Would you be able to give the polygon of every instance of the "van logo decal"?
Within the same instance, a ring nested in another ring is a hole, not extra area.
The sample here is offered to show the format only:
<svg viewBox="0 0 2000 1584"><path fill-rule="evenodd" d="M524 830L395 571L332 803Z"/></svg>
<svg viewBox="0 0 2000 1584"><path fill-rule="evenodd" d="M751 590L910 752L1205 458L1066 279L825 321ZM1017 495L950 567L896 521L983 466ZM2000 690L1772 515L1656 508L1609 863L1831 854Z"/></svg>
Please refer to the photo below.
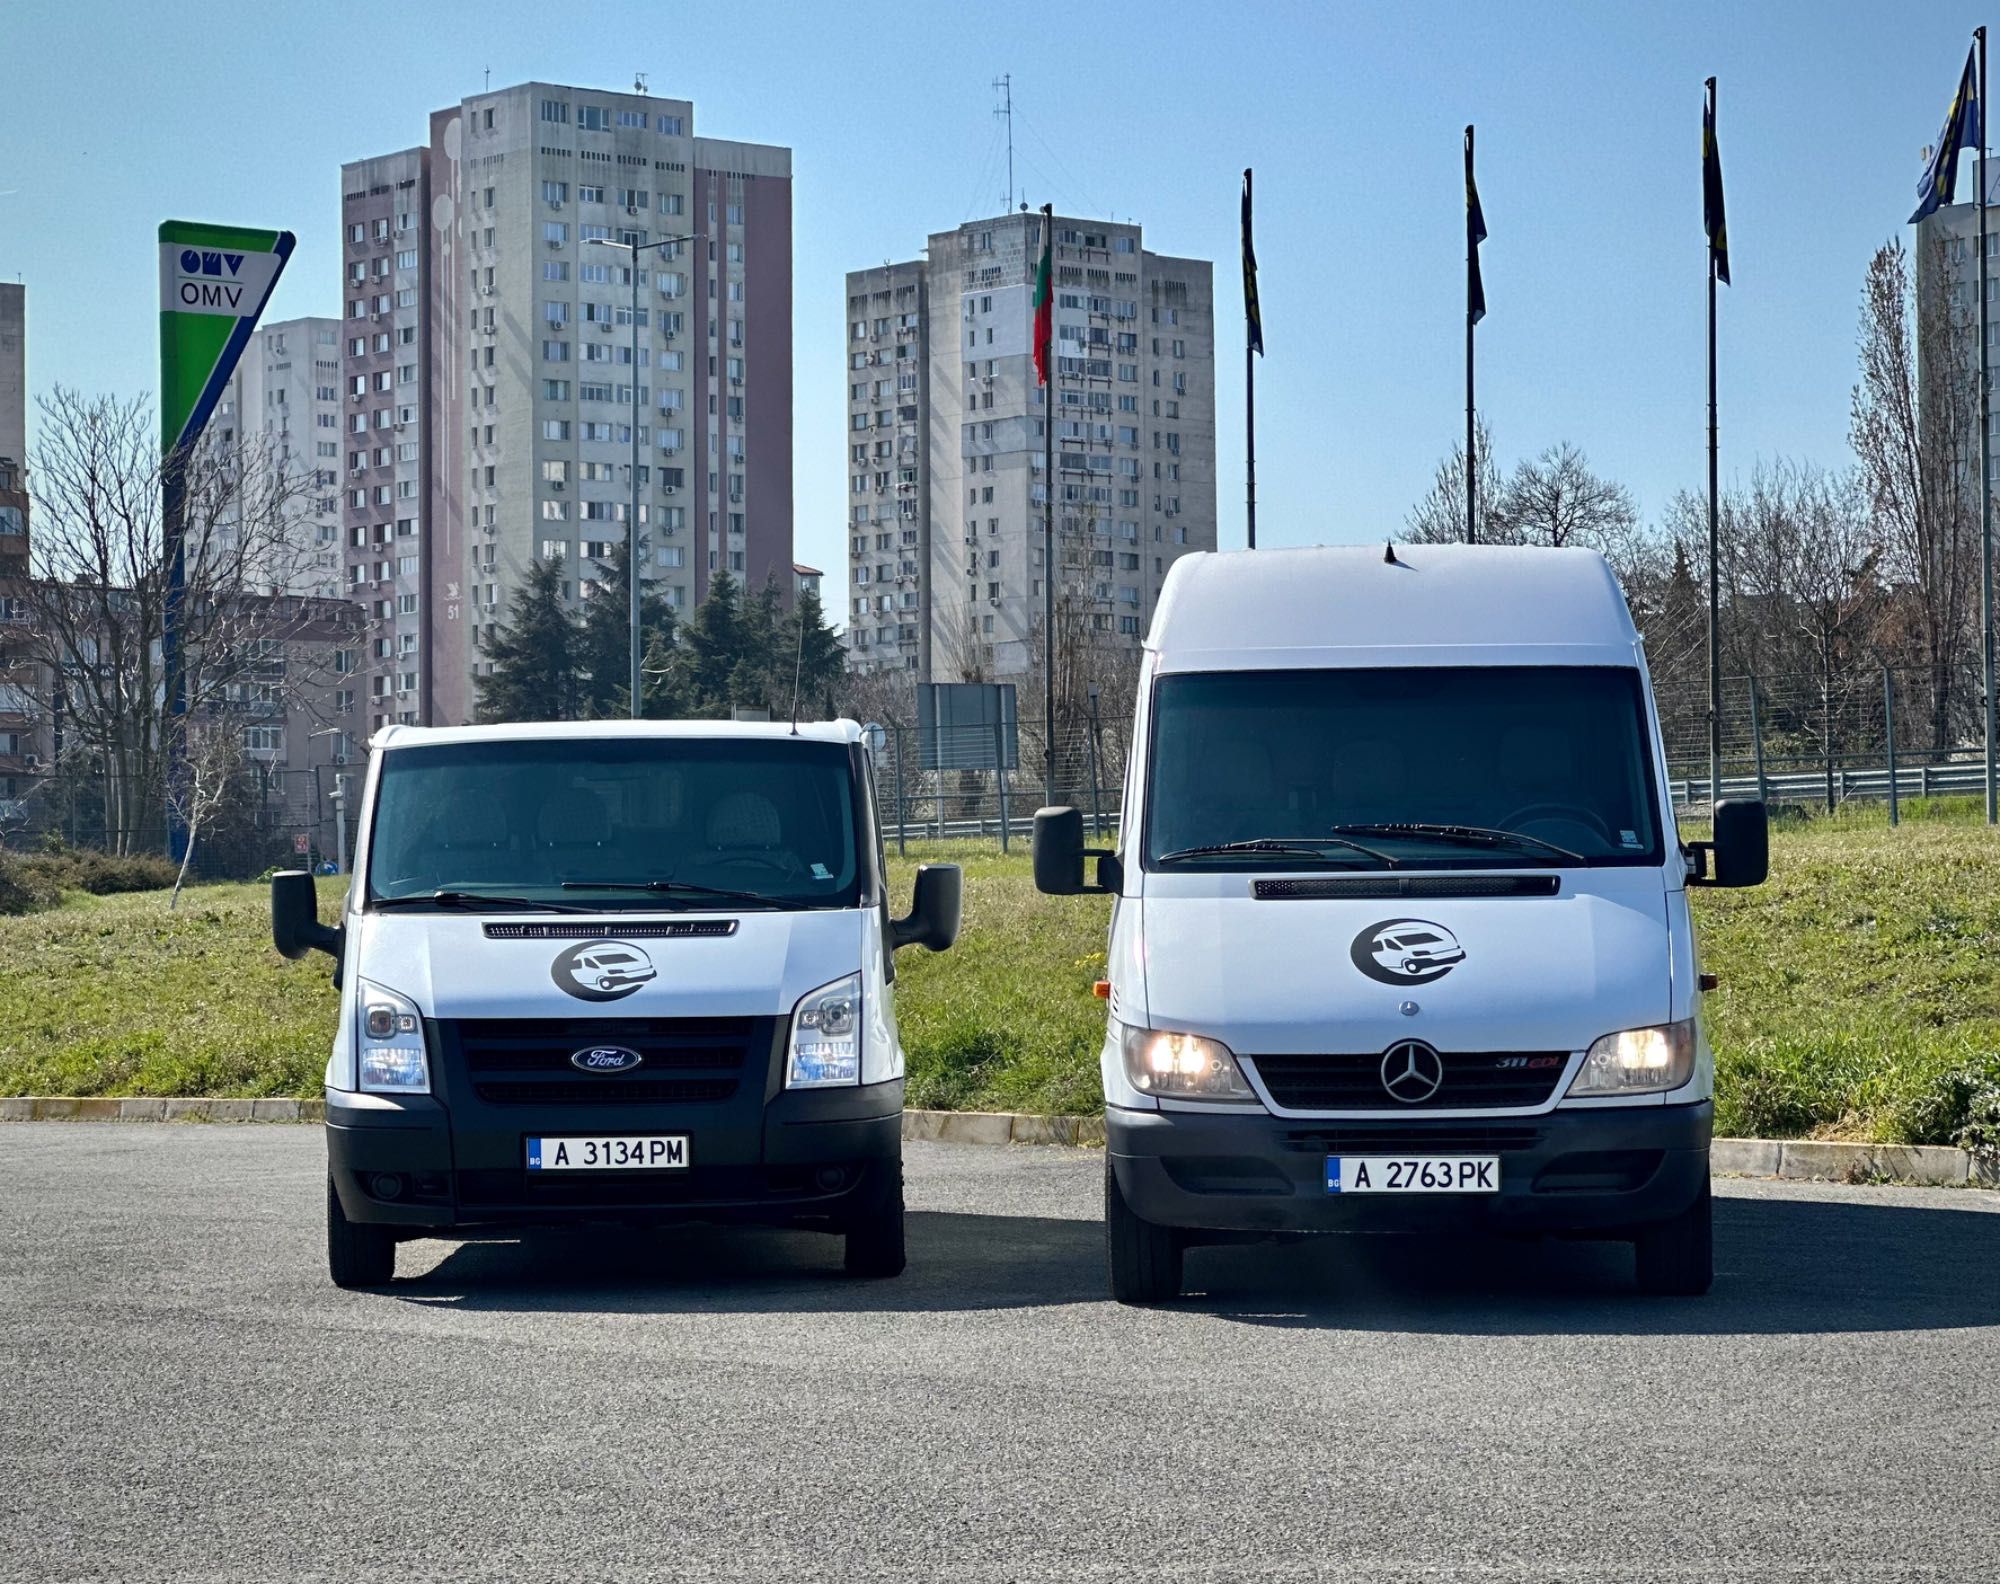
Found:
<svg viewBox="0 0 2000 1584"><path fill-rule="evenodd" d="M551 967L551 976L557 986L571 996L590 1002L610 1002L629 996L656 977L657 971L646 952L638 945L618 939L598 939L574 945L557 956Z"/></svg>
<svg viewBox="0 0 2000 1584"><path fill-rule="evenodd" d="M1381 983L1402 986L1425 983L1440 979L1467 956L1452 932L1435 922L1406 918L1380 922L1363 929L1353 940L1349 956L1361 973Z"/></svg>
<svg viewBox="0 0 2000 1584"><path fill-rule="evenodd" d="M573 1052L569 1058L570 1065L584 1073L622 1073L630 1071L643 1063L643 1057L639 1052L623 1047L592 1047Z"/></svg>
<svg viewBox="0 0 2000 1584"><path fill-rule="evenodd" d="M1444 1077L1443 1060L1435 1049L1422 1041L1404 1041L1390 1047L1382 1059L1380 1074L1384 1088L1391 1097L1406 1104L1420 1104L1432 1098L1440 1088Z"/></svg>

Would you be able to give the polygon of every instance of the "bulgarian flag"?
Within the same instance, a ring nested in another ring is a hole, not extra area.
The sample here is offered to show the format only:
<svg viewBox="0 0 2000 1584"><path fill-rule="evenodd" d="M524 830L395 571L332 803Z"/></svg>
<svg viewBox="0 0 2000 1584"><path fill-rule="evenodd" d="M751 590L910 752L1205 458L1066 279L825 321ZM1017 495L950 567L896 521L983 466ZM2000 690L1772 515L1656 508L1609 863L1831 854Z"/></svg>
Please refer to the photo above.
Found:
<svg viewBox="0 0 2000 1584"><path fill-rule="evenodd" d="M1047 385L1049 381L1053 326L1052 321L1052 203L1043 206L1042 251L1037 273L1034 296L1033 355L1038 385Z"/></svg>

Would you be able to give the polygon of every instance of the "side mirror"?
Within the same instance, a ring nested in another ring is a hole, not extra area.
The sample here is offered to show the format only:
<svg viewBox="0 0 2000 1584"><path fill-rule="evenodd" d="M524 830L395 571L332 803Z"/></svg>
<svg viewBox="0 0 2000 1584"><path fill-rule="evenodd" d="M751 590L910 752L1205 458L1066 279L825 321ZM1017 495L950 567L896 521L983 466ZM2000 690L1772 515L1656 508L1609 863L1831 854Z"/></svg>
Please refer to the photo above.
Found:
<svg viewBox="0 0 2000 1584"><path fill-rule="evenodd" d="M1768 819L1765 804L1757 800L1722 800L1715 805L1713 816L1713 836L1710 842L1690 844L1697 865L1690 879L1697 883L1721 887L1748 887L1760 884L1768 877Z"/></svg>
<svg viewBox="0 0 2000 1584"><path fill-rule="evenodd" d="M312 950L318 950L339 958L343 931L320 924L317 914L317 896L313 876L306 870L279 871L272 878L271 907L273 944L282 956L296 961Z"/></svg>
<svg viewBox="0 0 2000 1584"><path fill-rule="evenodd" d="M1122 891L1122 865L1115 853L1085 848L1082 813L1072 805L1039 809L1034 818L1032 845L1034 878L1038 890L1044 894L1059 895ZM1084 882L1084 859L1094 856L1098 859L1095 885Z"/></svg>
<svg viewBox="0 0 2000 1584"><path fill-rule="evenodd" d="M934 952L946 951L953 945L959 932L962 914L962 869L954 864L929 864L918 867L914 883L912 909L907 917L891 921L892 945L896 950L908 945L921 945Z"/></svg>

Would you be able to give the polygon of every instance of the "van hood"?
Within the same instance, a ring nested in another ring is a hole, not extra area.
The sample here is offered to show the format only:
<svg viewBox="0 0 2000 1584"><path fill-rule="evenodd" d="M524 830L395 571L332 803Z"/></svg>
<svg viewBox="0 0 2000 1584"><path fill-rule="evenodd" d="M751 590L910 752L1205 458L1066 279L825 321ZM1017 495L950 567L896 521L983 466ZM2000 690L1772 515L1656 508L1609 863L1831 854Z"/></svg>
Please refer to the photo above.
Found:
<svg viewBox="0 0 2000 1584"><path fill-rule="evenodd" d="M587 917L541 914L363 913L355 964L362 977L409 997L431 1018L519 1018L755 1016L787 1015L805 993L857 970L866 939L865 909L726 914L624 913Z"/></svg>
<svg viewBox="0 0 2000 1584"><path fill-rule="evenodd" d="M1250 875L1173 877L1163 895L1151 874L1142 904L1146 1024L1208 1035L1240 1054L1343 1054L1381 1051L1399 1039L1418 1038L1446 1051L1576 1051L1607 1032L1668 1022L1673 996L1665 881L1658 869L1562 871L1560 894L1552 897L1258 900Z"/></svg>

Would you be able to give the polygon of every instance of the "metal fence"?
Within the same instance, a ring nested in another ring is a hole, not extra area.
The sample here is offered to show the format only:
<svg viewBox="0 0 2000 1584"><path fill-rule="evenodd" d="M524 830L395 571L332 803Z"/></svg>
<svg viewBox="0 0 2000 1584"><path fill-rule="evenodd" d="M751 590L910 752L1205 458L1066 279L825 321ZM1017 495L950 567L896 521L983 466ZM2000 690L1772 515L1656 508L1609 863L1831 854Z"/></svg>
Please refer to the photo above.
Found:
<svg viewBox="0 0 2000 1584"><path fill-rule="evenodd" d="M1890 819L1902 799L1981 793L1984 760L1977 744L1935 745L1923 677L1888 670L1874 675L1871 686L1828 687L1812 677L1728 678L1724 681L1721 795L1832 809L1849 802L1882 802ZM932 768L972 757L966 745L925 743L914 722L883 721L876 749L878 802L884 838L903 853L911 841L990 839L1008 847L1027 836L1043 799L1047 729L1038 717L1018 721L1018 752L1007 769ZM299 768L247 767L239 793L200 837L192 869L205 878L244 878L276 866L335 864L345 854L364 765ZM1056 798L1082 809L1092 840L1115 838L1131 741L1131 716L1097 707L1059 715L1055 737ZM67 778L68 791L0 805L0 845L18 850L51 839L79 847L116 848L125 834L105 826L102 794L85 778ZM1669 770L1669 793L1676 806L1700 810L1710 805L1706 702L1663 694L1659 702ZM135 850L161 851L162 834L153 829L126 836ZM335 788L344 780L346 829Z"/></svg>

